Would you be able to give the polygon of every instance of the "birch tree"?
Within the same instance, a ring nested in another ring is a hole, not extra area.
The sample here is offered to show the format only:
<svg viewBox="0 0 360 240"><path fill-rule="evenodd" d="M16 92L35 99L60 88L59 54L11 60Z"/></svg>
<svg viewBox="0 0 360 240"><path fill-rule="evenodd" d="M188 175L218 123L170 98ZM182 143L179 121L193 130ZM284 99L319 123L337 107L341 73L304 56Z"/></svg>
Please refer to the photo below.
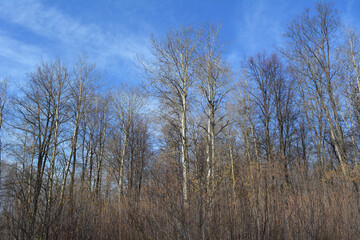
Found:
<svg viewBox="0 0 360 240"><path fill-rule="evenodd" d="M192 27L181 27L178 29L174 29L168 32L164 40L160 41L152 40L152 61L143 62L146 71L149 87L152 94L160 99L162 104L166 105L171 111L180 127L181 145L180 161L182 166L182 199L184 204L187 205L188 195L188 175L189 169L188 148L187 125L187 117L189 109L189 96L191 88L195 80L196 52L200 35L201 34Z"/></svg>
<svg viewBox="0 0 360 240"><path fill-rule="evenodd" d="M230 70L223 58L224 47L219 38L220 27L217 27L209 25L204 25L200 40L200 44L198 52L198 60L197 75L199 79L197 86L200 92L202 97L201 101L204 102L204 106L203 106L207 121L207 126L205 127L207 136L207 156L206 160L207 170L207 181L208 187L212 185L214 178L216 156L215 155L215 142L217 121L221 120L224 117L220 115L220 109L224 99L229 91L228 82L230 74Z"/></svg>

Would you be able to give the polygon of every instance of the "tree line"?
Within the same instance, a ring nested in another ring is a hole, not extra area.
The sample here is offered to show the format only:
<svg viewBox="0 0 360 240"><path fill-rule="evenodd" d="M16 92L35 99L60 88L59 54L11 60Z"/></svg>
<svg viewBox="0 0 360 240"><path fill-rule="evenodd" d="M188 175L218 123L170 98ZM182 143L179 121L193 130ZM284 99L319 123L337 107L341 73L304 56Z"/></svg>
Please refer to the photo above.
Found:
<svg viewBox="0 0 360 240"><path fill-rule="evenodd" d="M226 46L220 39L221 27L216 25L182 26L172 29L161 39L152 39L151 56L138 58L145 82L140 88L124 84L117 89L108 90L104 84L104 75L85 57L79 57L71 66L58 59L41 63L26 78L26 84L10 97L7 92L5 80L0 86L0 129L4 128L9 136L1 147L1 213L0 227L1 239L354 239L359 238L360 208L359 132L360 122L360 35L355 29L343 26L338 13L331 3L316 2L312 10L307 10L289 23L284 35L284 44L271 53L262 52L241 61L239 70L234 70L226 59Z"/></svg>

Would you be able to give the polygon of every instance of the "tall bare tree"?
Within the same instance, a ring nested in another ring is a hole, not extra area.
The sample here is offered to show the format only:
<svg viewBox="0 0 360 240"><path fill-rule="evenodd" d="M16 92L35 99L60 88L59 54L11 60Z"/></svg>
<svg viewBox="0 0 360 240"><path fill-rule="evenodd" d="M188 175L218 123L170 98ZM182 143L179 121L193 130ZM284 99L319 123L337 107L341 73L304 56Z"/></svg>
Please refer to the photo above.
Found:
<svg viewBox="0 0 360 240"><path fill-rule="evenodd" d="M22 90L23 96L19 97L13 99L13 107L17 112L18 121L13 126L18 131L27 133L33 141L33 153L29 153L35 158L35 167L34 165L35 177L34 186L32 186L31 196L28 196L32 203L28 214L30 226L28 234L31 236L48 236L50 222L51 207L54 200L53 195L53 187L55 170L57 159L57 148L59 144L60 125L64 123L66 114L65 115L67 97L66 94L66 89L69 79L69 73L65 65L59 60L52 62L44 62L39 65L36 72L30 73L28 79L29 85ZM39 218L39 207L45 205L45 213ZM42 193L44 186L46 182L47 195ZM39 204L39 201L48 200L43 204ZM49 174L45 174L48 166ZM36 225L40 225L40 228L35 228ZM30 159L31 163L34 160Z"/></svg>
<svg viewBox="0 0 360 240"><path fill-rule="evenodd" d="M199 39L200 33L190 26L186 27L182 27L169 31L165 39L161 41L152 40L152 48L153 62L144 63L150 89L153 95L159 98L171 111L180 127L181 147L182 181L182 192L183 202L186 206L188 199L188 176L189 168L188 149L187 126L187 115L189 108L189 97L190 89L195 80L196 52Z"/></svg>
<svg viewBox="0 0 360 240"><path fill-rule="evenodd" d="M214 177L216 155L215 157L215 141L217 121L221 120L224 116L220 116L220 108L222 105L224 99L229 91L228 83L230 75L230 70L223 58L224 47L219 38L220 27L208 25L204 25L202 31L198 53L198 60L197 75L199 79L197 86L200 91L202 97L201 101L204 102L204 110L207 121L206 134L207 132L207 156L206 160L207 168L207 179L208 187L212 185Z"/></svg>
<svg viewBox="0 0 360 240"><path fill-rule="evenodd" d="M340 65L336 58L336 53L337 45L336 41L339 35L339 31L340 23L339 18L331 3L321 2L315 3L315 15L308 10L290 24L286 33L287 47L283 50L283 54L288 60L293 72L294 72L298 82L302 81L310 91L310 94L316 97L319 107L323 112L329 129L330 139L343 174L346 174L345 165L347 159L343 127L341 123L341 117L339 113L340 104L338 100L338 91L336 91L336 83Z"/></svg>
<svg viewBox="0 0 360 240"><path fill-rule="evenodd" d="M347 104L352 108L345 108L343 113L341 114L344 122L349 130L351 138L352 145L353 163L357 165L358 159L357 155L358 150L358 146L357 142L358 138L356 136L357 129L360 124L359 119L360 121L360 36L358 32L352 28L348 27L344 29L345 40L343 45L338 49L341 63L341 76L346 82L345 92L344 92L347 99Z"/></svg>
<svg viewBox="0 0 360 240"><path fill-rule="evenodd" d="M86 57L79 57L77 61L74 65L72 75L72 79L70 85L70 116L73 121L71 124L73 129L72 132L70 144L70 152L66 164L65 172L62 181L61 196L60 198L62 202L64 196L67 177L70 170L71 162L72 164L70 194L71 196L73 191L76 162L78 141L79 130L81 122L84 121L85 116L90 110L91 101L94 96L96 90L99 86L101 77L95 68L95 64L88 64Z"/></svg>
<svg viewBox="0 0 360 240"><path fill-rule="evenodd" d="M274 98L272 91L275 79L280 76L276 76L275 71L277 63L275 55L268 57L264 54L259 54L255 57L250 57L246 64L247 73L249 78L253 83L248 91L257 107L261 126L261 131L264 136L262 142L263 149L265 150L265 158L267 162L271 162L273 155L273 131L272 126L273 122Z"/></svg>
<svg viewBox="0 0 360 240"><path fill-rule="evenodd" d="M119 91L115 92L114 97L114 113L117 125L120 129L121 143L121 149L119 163L119 178L118 182L119 188L119 202L121 203L122 198L123 194L123 187L125 162L126 154L128 147L131 130L137 116L140 112L144 104L144 98L141 94L138 89L123 85Z"/></svg>

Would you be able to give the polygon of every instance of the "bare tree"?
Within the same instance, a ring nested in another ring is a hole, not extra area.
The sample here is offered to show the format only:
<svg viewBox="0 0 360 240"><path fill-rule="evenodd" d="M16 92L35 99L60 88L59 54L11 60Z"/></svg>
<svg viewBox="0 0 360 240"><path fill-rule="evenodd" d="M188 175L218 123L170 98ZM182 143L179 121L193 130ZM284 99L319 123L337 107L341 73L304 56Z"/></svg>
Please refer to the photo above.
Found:
<svg viewBox="0 0 360 240"><path fill-rule="evenodd" d="M5 77L0 83L0 133L1 135L1 130L3 123L3 117L5 109L5 105L7 101L7 80ZM2 139L0 136L0 192L2 188L1 184L2 184L2 150L3 142L2 144Z"/></svg>
<svg viewBox="0 0 360 240"><path fill-rule="evenodd" d="M150 140L150 135L148 129L148 123L146 119L138 114L132 122L130 129L128 148L128 176L127 176L129 187L128 195L130 199L130 203L134 205L138 203L140 199L142 187L144 183L146 173L145 171L151 157L151 152L149 140Z"/></svg>
<svg viewBox="0 0 360 240"><path fill-rule="evenodd" d="M354 164L357 165L358 159L357 155L358 149L358 145L355 141L359 139L356 136L357 128L360 124L359 119L360 121L359 113L360 115L360 37L359 33L351 28L349 27L344 29L345 38L345 42L339 49L339 56L341 63L341 76L346 82L345 92L344 92L347 99L347 104L352 108L345 108L343 113L341 111L342 118L350 132L352 145L353 161Z"/></svg>
<svg viewBox="0 0 360 240"><path fill-rule="evenodd" d="M119 192L119 202L120 204L123 196L123 191L124 171L126 154L129 142L131 130L137 116L140 112L144 104L144 99L139 90L134 88L123 85L114 95L114 113L117 125L120 129L121 143L121 149L119 163L119 176L118 180Z"/></svg>
<svg viewBox="0 0 360 240"><path fill-rule="evenodd" d="M296 72L297 81L302 81L311 92L310 93L316 97L320 108L323 112L328 126L331 140L342 172L346 174L345 166L344 165L347 161L344 135L339 112L340 104L338 100L338 94L336 90L336 80L338 76L339 63L336 59L336 42L339 32L339 28L340 24L338 16L330 3L320 2L315 3L315 14L311 14L308 9L303 15L292 22L289 26L286 34L287 44L287 48L283 50L283 54L288 60L293 72Z"/></svg>
<svg viewBox="0 0 360 240"><path fill-rule="evenodd" d="M169 31L166 37L163 41L157 41L153 39L152 44L153 63L142 63L146 71L150 90L154 96L158 97L172 112L176 117L177 124L180 126L181 144L181 148L182 180L182 191L183 203L187 206L188 194L188 173L189 169L188 150L187 125L187 113L189 109L189 97L190 89L195 80L196 51L200 34L193 27L181 27L177 30L173 30Z"/></svg>
<svg viewBox="0 0 360 240"><path fill-rule="evenodd" d="M68 100L67 90L69 81L69 75L65 66L59 62L51 68L54 69L47 69L44 71L54 71L53 75L49 75L47 76L49 83L55 85L49 86L48 92L50 96L52 108L53 122L53 146L50 167L49 181L48 192L47 207L45 215L46 221L48 225L46 229L46 238L50 237L49 236L49 232L50 224L53 220L51 218L51 213L53 202L53 186L55 170L55 165L58 152L59 138L59 130L60 124L64 123L64 118L65 114L61 114L61 111L64 111L66 105ZM51 72L46 74L51 74ZM54 81L54 83L51 82Z"/></svg>
<svg viewBox="0 0 360 240"><path fill-rule="evenodd" d="M255 57L256 58L252 57L247 61L246 66L248 73L247 73L250 80L254 83L253 87L248 90L254 102L257 106L259 114L260 121L262 126L262 130L264 137L262 142L263 148L265 151L265 158L267 162L271 162L273 155L273 139L272 137L273 133L271 124L273 124L274 96L272 93L273 86L276 78L277 78L276 73L277 62L275 55L268 57L264 54L259 54Z"/></svg>
<svg viewBox="0 0 360 240"><path fill-rule="evenodd" d="M218 116L224 99L229 91L228 83L230 75L230 70L224 61L223 56L224 47L220 41L219 36L220 27L217 27L209 25L205 25L201 34L200 43L198 54L198 60L197 75L199 79L197 86L203 99L200 101L204 102L204 110L207 121L206 134L207 132L207 157L206 161L207 165L207 181L208 187L212 186L214 177L216 156L215 155L215 141L217 121L221 120L224 116Z"/></svg>
<svg viewBox="0 0 360 240"><path fill-rule="evenodd" d="M279 143L279 147L277 152L284 167L285 175L286 180L289 181L289 169L291 161L291 155L292 135L294 134L294 130L296 126L296 119L297 113L295 107L295 96L294 83L285 70L285 68L280 60L276 57L274 58L273 81L272 89L274 96L274 101L276 125L276 136Z"/></svg>
<svg viewBox="0 0 360 240"><path fill-rule="evenodd" d="M71 182L70 191L70 196L72 196L74 181L76 162L79 130L81 122L84 121L85 116L90 110L89 106L96 90L99 86L99 82L101 78L99 74L96 70L94 64L88 64L86 57L79 57L73 68L72 79L70 86L70 115L71 119L75 119L72 123L72 133L70 145L70 153L66 165L65 171L62 182L61 195L60 200L63 201L64 196L67 177L69 170L72 162Z"/></svg>
<svg viewBox="0 0 360 240"><path fill-rule="evenodd" d="M49 230L49 225L53 222L50 218L52 204L54 200L53 195L53 188L55 169L57 157L57 148L59 144L60 125L64 123L66 114L65 115L67 97L65 93L69 78L68 70L64 64L58 60L50 63L43 63L39 65L36 72L30 74L28 79L29 85L22 90L23 96L13 99L13 105L19 120L13 127L18 131L27 133L33 141L32 153L30 153L32 157L36 158L34 167L35 175L34 189L29 197L31 204L29 208L28 219L30 225L28 233L30 236L43 235L48 236ZM45 213L39 219L39 206L45 205ZM44 188L44 182L47 183L47 195L41 193ZM49 174L46 174L46 166L49 166ZM46 199L48 200L43 204L39 204L39 202ZM36 225L40 225L40 228L35 228ZM44 180L44 176L49 177ZM30 159L31 163L34 160Z"/></svg>

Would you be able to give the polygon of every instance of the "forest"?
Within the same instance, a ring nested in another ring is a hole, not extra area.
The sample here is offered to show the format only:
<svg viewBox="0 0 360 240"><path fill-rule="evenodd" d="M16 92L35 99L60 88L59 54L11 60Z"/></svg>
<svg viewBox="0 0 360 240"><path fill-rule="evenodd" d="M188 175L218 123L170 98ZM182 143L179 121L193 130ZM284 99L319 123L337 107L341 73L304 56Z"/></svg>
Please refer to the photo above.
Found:
<svg viewBox="0 0 360 240"><path fill-rule="evenodd" d="M242 59L235 70L225 58L227 44L221 40L221 25L207 23L197 26L178 26L171 29L161 38L151 40L151 57L138 54L138 66L142 74L142 85L123 84L116 89L107 87L106 76L85 56L78 56L71 65L58 58L38 63L33 71L24 76L25 85L10 94L5 78L0 85L0 128L2 132L0 144L0 239L255 239L360 239L360 151L360 35L356 28L343 24L337 11L331 3L320 1L289 22L283 36L284 44L267 53L259 48L259 54Z"/></svg>

